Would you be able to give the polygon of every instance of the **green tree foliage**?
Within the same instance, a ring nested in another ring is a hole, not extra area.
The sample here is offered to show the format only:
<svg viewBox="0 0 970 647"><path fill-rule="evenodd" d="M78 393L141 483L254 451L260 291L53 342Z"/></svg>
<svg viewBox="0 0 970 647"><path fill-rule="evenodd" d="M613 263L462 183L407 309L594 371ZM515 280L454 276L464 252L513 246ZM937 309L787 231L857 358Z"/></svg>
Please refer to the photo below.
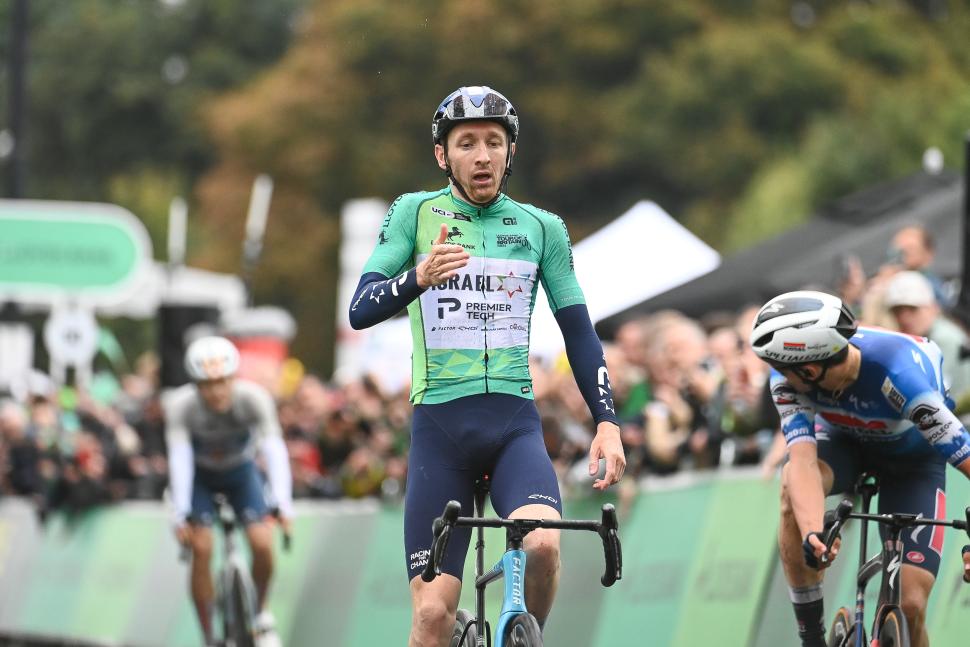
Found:
<svg viewBox="0 0 970 647"><path fill-rule="evenodd" d="M224 160L201 185L214 231L233 226L239 206L221 208L224 195L242 193L256 172L265 170L284 183L281 194L305 207L306 212L274 204L272 244L258 287L263 298L287 296L302 317L323 312L301 350L326 364L330 338L338 239L334 219L343 200L368 194L384 197L444 183L431 157L429 117L440 98L459 85L482 83L499 88L516 103L523 125L510 193L561 213L579 237L643 197L655 199L715 246L731 251L783 230L825 202L869 183L917 171L924 148L939 145L952 165L957 162L970 99L965 38L970 9L951 3L947 15L900 3L781 3L752 0L678 2L615 0L594 3L587 0L389 3L376 0L330 0L312 5L295 44L273 71L249 86L211 103L208 124ZM231 253L219 263L235 263Z"/></svg>
<svg viewBox="0 0 970 647"><path fill-rule="evenodd" d="M242 223L254 175L266 171L277 181L263 261L255 278L257 301L284 304L301 322L296 352L324 371L331 363L340 205L349 198L374 195L390 200L402 192L441 186L444 180L431 155L430 118L440 99L459 85L483 83L498 88L514 101L523 122L510 193L562 214L578 239L642 198L654 199L714 246L730 252L787 228L833 198L866 185L917 171L925 148L938 145L951 166L959 165L970 108L970 6L963 2L869 0L852 2L745 0L489 0L478 2L359 0L208 0L120 2L116 0L33 0L31 195L119 200L147 219L158 236L169 192L189 187L206 225L193 236L192 262L221 270L238 270Z"/></svg>
<svg viewBox="0 0 970 647"><path fill-rule="evenodd" d="M27 76L27 148L28 182L25 197L82 200L106 200L123 204L148 222L156 247L161 242L168 202L174 194L187 191L199 174L213 163L211 144L199 118L199 107L205 100L246 80L284 53L291 34L290 23L304 0L267 0L241 3L235 0L71 0L29 0L30 21ZM0 60L6 61L11 36L8 29L13 2L0 2ZM3 82L0 113L6 123L9 88Z"/></svg>

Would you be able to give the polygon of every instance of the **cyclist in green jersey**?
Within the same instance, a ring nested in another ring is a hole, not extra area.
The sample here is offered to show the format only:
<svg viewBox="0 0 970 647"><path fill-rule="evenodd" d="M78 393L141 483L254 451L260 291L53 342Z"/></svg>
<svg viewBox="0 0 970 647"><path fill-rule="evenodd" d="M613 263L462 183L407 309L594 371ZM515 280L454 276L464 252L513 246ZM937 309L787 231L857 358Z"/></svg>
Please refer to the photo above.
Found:
<svg viewBox="0 0 970 647"><path fill-rule="evenodd" d="M427 584L417 577L427 562L431 523L449 499L458 499L469 516L475 479L490 474L492 505L501 517L560 518L562 509L555 473L544 445L528 367L530 323L538 288L541 283L563 333L567 355L597 428L590 449L589 473L595 476L603 459L606 472L592 484L602 491L621 478L625 464L602 347L593 329L582 292L576 280L569 238L563 221L554 214L513 200L504 193L519 130L518 116L507 98L486 86L468 86L451 93L438 107L432 123L435 158L450 182L443 190L402 195L390 208L351 305L350 322L357 329L377 324L407 307L413 336L411 401L415 404L405 509L405 558L412 598L411 647L447 646L455 618L470 531L456 527L441 569L444 575ZM542 529L527 535L526 601L542 626L551 608L559 577L559 531Z"/></svg>

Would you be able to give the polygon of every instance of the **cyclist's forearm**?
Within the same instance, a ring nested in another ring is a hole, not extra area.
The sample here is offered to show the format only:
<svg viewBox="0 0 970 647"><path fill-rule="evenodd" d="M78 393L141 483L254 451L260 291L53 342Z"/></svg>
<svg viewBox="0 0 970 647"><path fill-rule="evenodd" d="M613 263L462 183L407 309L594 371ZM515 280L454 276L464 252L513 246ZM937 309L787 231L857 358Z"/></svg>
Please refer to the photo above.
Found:
<svg viewBox="0 0 970 647"><path fill-rule="evenodd" d="M787 472L787 485L794 516L802 537L806 536L810 532L817 532L822 530L824 513L824 496L822 480L816 459L803 458L797 459L793 457L790 461Z"/></svg>
<svg viewBox="0 0 970 647"><path fill-rule="evenodd" d="M289 464L289 459L285 444L280 436L271 436L264 439L261 447L266 463L266 467L270 485L277 506L283 516L288 518L292 516L292 479Z"/></svg>
<svg viewBox="0 0 970 647"><path fill-rule="evenodd" d="M350 325L357 330L372 326L394 316L425 291L417 283L416 269L412 268L400 276L390 279L379 273L371 272L362 276L355 293L349 313Z"/></svg>
<svg viewBox="0 0 970 647"><path fill-rule="evenodd" d="M617 423L613 400L613 396L601 343L593 327L587 308L583 303L559 309L554 315L562 332L568 359L578 386L596 423L607 421Z"/></svg>
<svg viewBox="0 0 970 647"><path fill-rule="evenodd" d="M179 439L177 435L169 434L168 449L169 475L169 483L174 511L175 521L182 524L191 512L192 487L194 476L194 455L191 445L186 438Z"/></svg>

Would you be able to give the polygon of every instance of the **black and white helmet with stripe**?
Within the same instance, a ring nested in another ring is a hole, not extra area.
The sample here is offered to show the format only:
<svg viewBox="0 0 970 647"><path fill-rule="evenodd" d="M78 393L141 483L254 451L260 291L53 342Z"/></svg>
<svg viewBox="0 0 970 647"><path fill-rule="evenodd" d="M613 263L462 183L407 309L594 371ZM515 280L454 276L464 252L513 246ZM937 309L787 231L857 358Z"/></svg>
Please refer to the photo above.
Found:
<svg viewBox="0 0 970 647"><path fill-rule="evenodd" d="M510 142L516 142L519 130L519 121L515 108L505 96L488 86L464 86L447 96L440 104L434 114L432 125L433 143L444 144L448 131L461 121L486 120L498 122L508 131Z"/></svg>
<svg viewBox="0 0 970 647"><path fill-rule="evenodd" d="M756 317L750 339L752 348L759 357L776 368L801 365L810 362L824 362L842 353L857 330L857 321L851 312L838 297L817 291L796 291L779 295L766 303Z"/></svg>

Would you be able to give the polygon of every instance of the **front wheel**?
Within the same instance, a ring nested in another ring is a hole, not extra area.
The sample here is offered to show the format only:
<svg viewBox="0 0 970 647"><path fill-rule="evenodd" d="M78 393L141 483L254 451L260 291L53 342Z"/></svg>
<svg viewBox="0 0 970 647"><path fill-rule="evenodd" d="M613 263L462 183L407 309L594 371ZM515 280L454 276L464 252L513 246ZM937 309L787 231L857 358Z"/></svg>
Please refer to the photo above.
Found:
<svg viewBox="0 0 970 647"><path fill-rule="evenodd" d="M883 614L879 625L878 632L879 647L910 647L909 631L905 617L900 608L894 606Z"/></svg>
<svg viewBox="0 0 970 647"><path fill-rule="evenodd" d="M512 619L506 626L504 644L514 647L543 647L541 631L535 618L530 614L519 614Z"/></svg>
<svg viewBox="0 0 970 647"><path fill-rule="evenodd" d="M856 626L848 609L842 606L837 612L830 629L827 641L827 647L852 647L855 642L855 636Z"/></svg>
<svg viewBox="0 0 970 647"><path fill-rule="evenodd" d="M246 576L237 569L233 572L230 601L233 615L229 634L235 647L256 647L254 620L254 602L249 583L245 580Z"/></svg>
<svg viewBox="0 0 970 647"><path fill-rule="evenodd" d="M468 611L464 609L458 609L453 635L449 644L450 647L475 647L478 637L477 625L471 624L475 622L475 617ZM464 640L461 639L464 634Z"/></svg>

